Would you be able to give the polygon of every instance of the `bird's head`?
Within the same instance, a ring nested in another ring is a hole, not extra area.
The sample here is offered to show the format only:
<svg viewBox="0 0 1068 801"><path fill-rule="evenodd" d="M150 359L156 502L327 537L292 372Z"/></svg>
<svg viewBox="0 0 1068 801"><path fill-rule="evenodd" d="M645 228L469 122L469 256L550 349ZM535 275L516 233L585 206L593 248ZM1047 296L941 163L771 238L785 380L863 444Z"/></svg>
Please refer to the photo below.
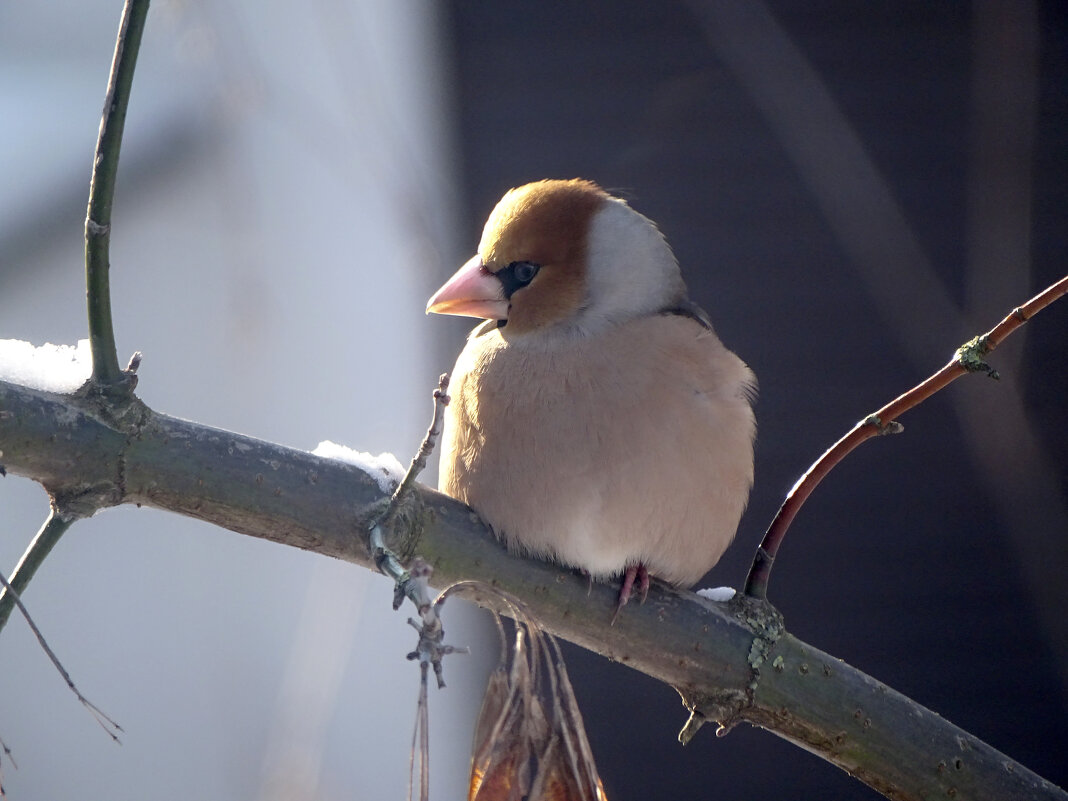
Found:
<svg viewBox="0 0 1068 801"><path fill-rule="evenodd" d="M588 180L540 180L508 191L487 219L478 252L430 298L426 311L498 320L507 325L506 335L511 337L563 327L591 333L611 324L671 307L685 298L686 290L672 252L654 223Z"/></svg>

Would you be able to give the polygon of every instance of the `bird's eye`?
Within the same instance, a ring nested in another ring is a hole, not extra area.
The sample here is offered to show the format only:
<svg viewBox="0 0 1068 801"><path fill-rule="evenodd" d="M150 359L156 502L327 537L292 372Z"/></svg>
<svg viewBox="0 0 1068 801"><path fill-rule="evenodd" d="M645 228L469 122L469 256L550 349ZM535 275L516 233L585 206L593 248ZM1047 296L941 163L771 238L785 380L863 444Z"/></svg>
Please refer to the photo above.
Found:
<svg viewBox="0 0 1068 801"><path fill-rule="evenodd" d="M517 261L509 264L497 272L496 275L503 285L506 298L510 298L515 291L528 285L538 273L540 265L527 261Z"/></svg>
<svg viewBox="0 0 1068 801"><path fill-rule="evenodd" d="M538 271L538 265L528 262L519 262L514 265L514 272L517 283L525 285L530 283Z"/></svg>

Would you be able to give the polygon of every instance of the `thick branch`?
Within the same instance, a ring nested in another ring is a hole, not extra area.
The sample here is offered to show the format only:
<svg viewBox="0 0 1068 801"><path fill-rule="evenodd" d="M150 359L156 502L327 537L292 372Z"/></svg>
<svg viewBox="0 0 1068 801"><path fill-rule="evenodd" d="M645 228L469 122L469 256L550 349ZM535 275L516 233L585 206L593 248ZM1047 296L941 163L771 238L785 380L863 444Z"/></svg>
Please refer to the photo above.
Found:
<svg viewBox="0 0 1068 801"><path fill-rule="evenodd" d="M697 720L748 721L812 750L879 790L904 800L937 797L1068 800L1068 795L941 718L858 671L784 633L775 610L750 598L719 605L655 582L646 605L632 605L609 627L616 590L601 584L588 591L586 580L558 566L511 557L465 505L422 486L399 512L398 532L386 545L406 559L417 552L433 566L436 584L471 578L495 585L522 599L546 630L678 688ZM353 466L145 410L133 434L114 431L92 414L86 400L44 393L0 382L0 451L7 471L39 480L51 493L90 504L137 503L184 514L240 532L372 567L365 537L368 521L381 511L384 496L376 481ZM473 599L495 608L494 597Z"/></svg>

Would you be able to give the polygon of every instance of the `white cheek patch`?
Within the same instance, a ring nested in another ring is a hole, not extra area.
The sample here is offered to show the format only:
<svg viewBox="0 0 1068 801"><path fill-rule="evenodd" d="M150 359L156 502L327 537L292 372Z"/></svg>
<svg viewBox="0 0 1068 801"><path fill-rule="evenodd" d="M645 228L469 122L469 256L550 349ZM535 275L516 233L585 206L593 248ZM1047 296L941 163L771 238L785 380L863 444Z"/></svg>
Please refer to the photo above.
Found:
<svg viewBox="0 0 1068 801"><path fill-rule="evenodd" d="M588 236L588 265L589 295L588 304L581 313L586 328L596 330L598 322L609 323L654 313L672 306L685 297L686 289L674 256L664 238L652 221L632 209L622 200L611 198L593 216Z"/></svg>

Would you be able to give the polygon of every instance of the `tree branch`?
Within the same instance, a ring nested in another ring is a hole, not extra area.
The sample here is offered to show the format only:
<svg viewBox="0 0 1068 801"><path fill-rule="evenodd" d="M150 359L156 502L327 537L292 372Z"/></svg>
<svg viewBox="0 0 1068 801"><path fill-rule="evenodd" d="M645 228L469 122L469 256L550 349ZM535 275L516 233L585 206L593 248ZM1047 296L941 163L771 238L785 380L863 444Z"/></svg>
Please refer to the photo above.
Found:
<svg viewBox="0 0 1068 801"><path fill-rule="evenodd" d="M0 630L2 630L17 602L17 597L23 593L39 567L62 536L77 518L59 511L53 498L50 514L22 556L10 578L0 590Z"/></svg>
<svg viewBox="0 0 1068 801"><path fill-rule="evenodd" d="M807 499L826 475L851 452L863 442L875 436L902 430L896 418L924 401L961 376L971 372L985 372L997 379L998 374L983 361L1005 338L1038 312L1068 292L1068 275L1014 310L991 330L960 347L949 362L933 375L859 422L810 466L790 491L765 534L758 548L745 584L744 594L757 599L766 599L771 570L779 548L792 522Z"/></svg>
<svg viewBox="0 0 1068 801"><path fill-rule="evenodd" d="M85 227L85 254L89 334L93 360L92 380L99 386L126 385L126 376L119 367L111 311L109 277L109 259L111 212L122 138L135 66L150 0L126 0L120 24L100 126L92 174Z"/></svg>
<svg viewBox="0 0 1068 801"><path fill-rule="evenodd" d="M130 409L138 406L131 395L136 384L135 373L140 361L140 354L134 354L126 371L119 369L110 302L109 259L111 214L123 132L136 62L150 0L126 0L120 22L99 131L91 178L85 225L86 288L89 335L93 366L90 380L81 391L88 396L95 390L110 391L126 402L112 405L105 401L98 401L97 410L115 420L124 418ZM53 492L50 516L27 549L10 579L10 587L0 588L0 630L4 627L18 598L61 536L80 515L77 511L60 509L61 499ZM100 507L90 504L88 514ZM80 499L73 507L84 506Z"/></svg>
<svg viewBox="0 0 1068 801"><path fill-rule="evenodd" d="M433 566L435 583L443 585L467 578L486 582L520 598L548 631L677 688L692 712L691 736L703 720L756 724L823 756L876 789L902 799L939 797L1068 800L1066 793L926 709L848 665L786 634L776 611L765 603L741 596L729 604L713 603L654 581L647 604L630 607L609 627L616 591L554 565L511 556L467 506L418 484L385 545L406 560L417 553ZM132 435L109 427L85 398L53 395L0 381L0 450L9 472L37 479L52 493L92 508L129 502L176 512L240 532L373 567L365 532L386 499L376 480L352 465L144 410ZM476 597L475 601L507 614L492 596ZM63 420L64 437L52 436Z"/></svg>

